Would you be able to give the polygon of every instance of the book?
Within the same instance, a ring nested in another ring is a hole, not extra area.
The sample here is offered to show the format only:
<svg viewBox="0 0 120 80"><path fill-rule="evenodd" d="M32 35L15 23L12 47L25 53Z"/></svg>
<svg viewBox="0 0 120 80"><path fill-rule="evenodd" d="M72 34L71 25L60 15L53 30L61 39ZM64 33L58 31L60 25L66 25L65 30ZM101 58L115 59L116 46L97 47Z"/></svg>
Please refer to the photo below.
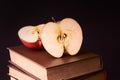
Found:
<svg viewBox="0 0 120 80"><path fill-rule="evenodd" d="M9 66L9 71L8 75L10 76L11 80L41 80L37 78L33 75L28 72L22 70L18 67L14 66L16 65L10 64L9 64L8 68Z"/></svg>
<svg viewBox="0 0 120 80"><path fill-rule="evenodd" d="M10 66L9 67L10 70L8 71L10 71L9 76L10 76L10 80L39 80L37 79L34 77L33 77L29 74L28 74L25 72L19 69L15 69L18 67ZM74 78L68 79L64 79L65 80L107 80L106 77L106 71L105 70L101 70L96 72L95 72L85 75ZM32 77L33 78L28 78L28 77ZM12 69L11 70L11 68L12 68ZM27 77L26 78L26 76L27 76ZM63 80L63 79L62 79L62 80Z"/></svg>
<svg viewBox="0 0 120 80"><path fill-rule="evenodd" d="M92 52L91 52L81 49L78 54L73 56L65 55L63 57L59 58L55 58L48 54L44 49L38 50L33 50L26 47L22 45L18 46L15 46L6 48L8 49L10 54L10 58L11 62L12 62L22 68L26 71L27 71L38 78L42 80L59 80L69 79L75 77L80 76L94 72L101 70L102 70L103 66L102 65L102 61L101 56Z"/></svg>

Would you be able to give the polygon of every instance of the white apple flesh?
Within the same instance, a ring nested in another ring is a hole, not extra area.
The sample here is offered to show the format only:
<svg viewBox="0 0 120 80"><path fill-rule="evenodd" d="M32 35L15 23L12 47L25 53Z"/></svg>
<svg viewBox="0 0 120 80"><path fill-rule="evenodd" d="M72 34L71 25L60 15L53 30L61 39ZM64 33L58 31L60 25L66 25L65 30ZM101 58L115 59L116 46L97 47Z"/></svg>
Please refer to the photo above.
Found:
<svg viewBox="0 0 120 80"><path fill-rule="evenodd" d="M34 49L39 49L43 48L43 46L41 40L41 32L44 26L42 23L41 25L35 26L26 26L21 28L18 32L18 34L19 38L24 45L29 48Z"/></svg>
<svg viewBox="0 0 120 80"><path fill-rule="evenodd" d="M82 42L83 38L81 26L73 19L69 18L66 18L60 21L58 22L60 23L54 22L49 22L45 24L47 25L45 25L43 30L41 36L42 43L47 52L51 55L57 58L62 57L62 55L65 53L69 53L67 54L73 55L77 54L81 47Z"/></svg>
<svg viewBox="0 0 120 80"><path fill-rule="evenodd" d="M81 47L82 42L83 38L81 26L74 20L70 18L65 18L67 19L63 19L60 23L59 26L61 26L61 30L65 35L66 33L66 37L63 39L65 39L63 44L65 48L65 50L66 50L68 54L73 55L77 54Z"/></svg>

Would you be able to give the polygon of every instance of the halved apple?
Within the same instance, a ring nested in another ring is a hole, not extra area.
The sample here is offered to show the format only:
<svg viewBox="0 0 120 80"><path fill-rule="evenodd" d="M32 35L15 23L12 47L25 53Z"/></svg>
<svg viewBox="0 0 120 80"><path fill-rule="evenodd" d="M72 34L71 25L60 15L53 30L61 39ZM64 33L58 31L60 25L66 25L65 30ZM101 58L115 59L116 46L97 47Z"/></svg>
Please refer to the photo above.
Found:
<svg viewBox="0 0 120 80"><path fill-rule="evenodd" d="M49 22L45 24L47 25L45 25L43 30L41 36L42 43L47 52L53 56L59 58L60 56L61 58L64 53L68 53L69 55L73 55L77 54L81 47L82 42L83 38L81 26L78 23L78 22L71 18L66 18L58 22Z"/></svg>
<svg viewBox="0 0 120 80"><path fill-rule="evenodd" d="M41 40L41 33L44 26L44 24L41 24L37 26L27 26L23 27L18 31L18 35L22 43L27 47L33 49L39 49L43 48L43 46Z"/></svg>

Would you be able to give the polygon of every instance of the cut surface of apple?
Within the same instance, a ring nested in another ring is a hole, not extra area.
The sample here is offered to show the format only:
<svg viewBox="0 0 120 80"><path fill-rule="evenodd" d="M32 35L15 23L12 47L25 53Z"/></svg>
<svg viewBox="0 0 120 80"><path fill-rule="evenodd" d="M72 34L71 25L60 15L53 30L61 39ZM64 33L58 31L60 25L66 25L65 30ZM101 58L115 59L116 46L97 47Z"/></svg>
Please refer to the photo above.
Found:
<svg viewBox="0 0 120 80"><path fill-rule="evenodd" d="M82 42L83 38L81 26L78 23L78 22L71 18L66 18L60 21L58 22L60 23L54 22L49 22L45 24L47 25L45 25L43 30L41 36L42 43L47 52L53 56L59 58L60 56L61 58L64 53L68 53L69 55L73 55L77 54L81 47Z"/></svg>
<svg viewBox="0 0 120 80"><path fill-rule="evenodd" d="M44 26L44 24L40 24L42 25L34 26L27 26L23 27L18 31L18 35L21 41L26 47L34 49L38 49L42 48L41 37L41 33Z"/></svg>

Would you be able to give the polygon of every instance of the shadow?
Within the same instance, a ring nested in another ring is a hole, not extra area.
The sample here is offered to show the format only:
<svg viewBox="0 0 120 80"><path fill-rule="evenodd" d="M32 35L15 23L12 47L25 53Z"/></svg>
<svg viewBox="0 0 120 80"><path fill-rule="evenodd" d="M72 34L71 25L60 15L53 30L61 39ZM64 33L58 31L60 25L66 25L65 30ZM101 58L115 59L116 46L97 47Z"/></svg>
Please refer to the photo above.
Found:
<svg viewBox="0 0 120 80"><path fill-rule="evenodd" d="M1 49L0 47L0 80L10 80L9 76L8 75L9 69L8 68L9 62L7 61L11 59L10 58L8 50L2 47Z"/></svg>

